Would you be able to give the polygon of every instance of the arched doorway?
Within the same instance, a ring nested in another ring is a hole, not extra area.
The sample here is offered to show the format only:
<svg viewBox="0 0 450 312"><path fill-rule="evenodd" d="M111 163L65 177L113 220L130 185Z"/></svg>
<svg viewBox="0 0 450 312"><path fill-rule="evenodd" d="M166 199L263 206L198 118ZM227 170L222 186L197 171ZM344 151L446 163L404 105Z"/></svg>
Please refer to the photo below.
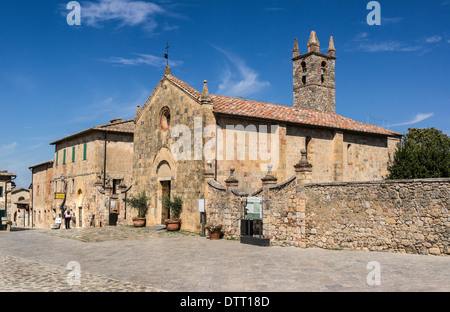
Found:
<svg viewBox="0 0 450 312"><path fill-rule="evenodd" d="M161 224L163 224L166 219L170 218L170 211L163 209L162 200L163 196L171 196L172 171L169 163L165 160L160 162L157 168L158 184L159 182L158 189L158 194L161 199L158 204L161 208Z"/></svg>
<svg viewBox="0 0 450 312"><path fill-rule="evenodd" d="M169 213L162 208L162 202L163 194L171 195L176 187L176 179L177 169L175 160L170 150L166 147L162 147L154 157L152 163L152 181L149 186L153 190L157 190L150 193L152 205L156 208L152 213L152 219L155 224L164 224L165 219L169 218Z"/></svg>

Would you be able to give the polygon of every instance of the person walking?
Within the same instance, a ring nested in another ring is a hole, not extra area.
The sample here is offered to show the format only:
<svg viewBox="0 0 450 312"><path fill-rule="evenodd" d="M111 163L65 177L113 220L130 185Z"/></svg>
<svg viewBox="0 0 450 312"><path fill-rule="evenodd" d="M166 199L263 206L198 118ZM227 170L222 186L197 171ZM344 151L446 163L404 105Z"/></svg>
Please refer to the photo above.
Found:
<svg viewBox="0 0 450 312"><path fill-rule="evenodd" d="M64 214L65 218L65 225L66 229L70 229L70 224L72 216L72 214L71 210L67 209L66 209Z"/></svg>

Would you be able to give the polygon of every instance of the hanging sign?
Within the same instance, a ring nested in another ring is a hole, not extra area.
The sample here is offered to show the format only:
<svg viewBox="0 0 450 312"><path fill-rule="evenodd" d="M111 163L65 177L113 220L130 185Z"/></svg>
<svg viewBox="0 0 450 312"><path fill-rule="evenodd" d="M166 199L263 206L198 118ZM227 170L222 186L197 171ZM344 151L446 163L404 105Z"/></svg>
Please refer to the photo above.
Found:
<svg viewBox="0 0 450 312"><path fill-rule="evenodd" d="M199 212L205 212L205 199L199 199Z"/></svg>
<svg viewBox="0 0 450 312"><path fill-rule="evenodd" d="M65 193L55 193L55 199L65 199Z"/></svg>

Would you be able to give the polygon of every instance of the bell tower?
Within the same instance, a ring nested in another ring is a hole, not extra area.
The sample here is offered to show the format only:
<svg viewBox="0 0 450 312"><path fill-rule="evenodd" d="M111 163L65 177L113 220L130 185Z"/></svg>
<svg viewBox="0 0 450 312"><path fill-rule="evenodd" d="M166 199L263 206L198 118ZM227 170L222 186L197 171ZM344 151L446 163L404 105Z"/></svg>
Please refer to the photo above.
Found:
<svg viewBox="0 0 450 312"><path fill-rule="evenodd" d="M315 31L312 31L307 45L308 49L308 53L300 54L297 38L294 42L293 57L293 79L294 107L301 109L334 113L336 112L335 93L335 62L336 58L333 37L330 37L328 54L320 53L320 43Z"/></svg>

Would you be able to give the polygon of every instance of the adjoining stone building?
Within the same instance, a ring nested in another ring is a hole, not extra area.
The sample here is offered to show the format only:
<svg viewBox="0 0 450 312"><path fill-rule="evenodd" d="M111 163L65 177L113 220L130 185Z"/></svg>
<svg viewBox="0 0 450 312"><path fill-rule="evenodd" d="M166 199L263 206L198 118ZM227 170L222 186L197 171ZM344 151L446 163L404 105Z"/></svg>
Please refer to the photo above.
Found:
<svg viewBox="0 0 450 312"><path fill-rule="evenodd" d="M33 222L32 215L32 211L30 208L30 190L23 188L16 188L11 191L11 220L13 226L24 227L32 227Z"/></svg>
<svg viewBox="0 0 450 312"><path fill-rule="evenodd" d="M36 227L49 227L55 223L55 219L63 217L63 212L65 208L71 209L74 217L74 226L83 227L127 224L131 212L126 210L125 197L132 184L131 178L134 128L134 120L123 120L119 118L113 120L108 124L96 126L49 143L55 146L55 156L53 160L31 167L33 174L33 195L32 204L36 215L35 220Z"/></svg>
<svg viewBox="0 0 450 312"><path fill-rule="evenodd" d="M0 173L0 218L6 218L11 221L11 216L12 202L10 194L11 190L15 187L14 180L17 175L10 173L6 170L2 170Z"/></svg>
<svg viewBox="0 0 450 312"><path fill-rule="evenodd" d="M281 182L295 175L295 166L301 158L300 151L305 148L308 162L312 165L311 182L356 181L381 180L387 173L389 158L402 138L400 134L386 129L348 119L336 113L335 100L335 65L336 57L333 39L330 39L329 54L319 53L320 44L314 31L308 43L308 52L301 55L297 40L295 40L292 60L294 68L294 107L210 94L205 80L202 93L173 75L168 65L164 75L142 108L138 107L135 119L136 124L134 140L133 181L133 194L145 190L150 199L147 220L149 225L162 223L168 215L162 208L161 198L163 194L177 194L183 198L184 204L182 229L200 232L200 217L198 211L198 200L206 197L208 205L206 181L211 179L221 184L239 180L239 188L250 193L261 186L261 181L269 171Z"/></svg>
<svg viewBox="0 0 450 312"><path fill-rule="evenodd" d="M29 167L32 173L32 181L30 205L33 212L33 226L40 228L49 228L51 224L53 224L56 217L58 216L56 207L52 207L52 204L54 196L52 185L53 175L53 159L45 162Z"/></svg>

